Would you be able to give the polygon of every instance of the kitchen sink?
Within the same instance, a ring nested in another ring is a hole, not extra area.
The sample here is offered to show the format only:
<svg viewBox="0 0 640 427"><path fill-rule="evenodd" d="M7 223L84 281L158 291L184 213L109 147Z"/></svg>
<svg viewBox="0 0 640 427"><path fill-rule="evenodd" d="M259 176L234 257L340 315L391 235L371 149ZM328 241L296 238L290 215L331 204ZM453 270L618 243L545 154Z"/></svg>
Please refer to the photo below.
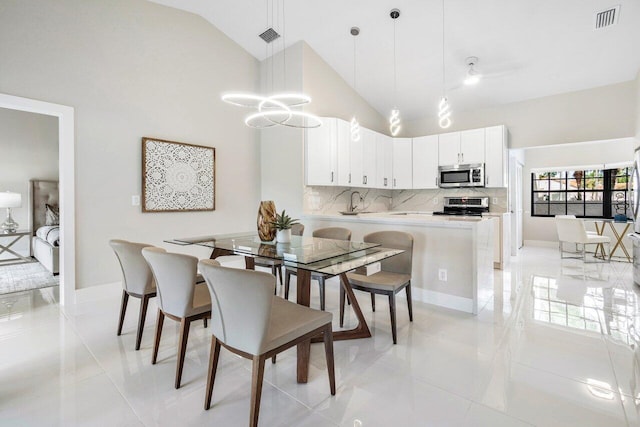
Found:
<svg viewBox="0 0 640 427"><path fill-rule="evenodd" d="M371 213L373 212L367 211L356 211L352 212L346 211L341 211L340 214L345 215L352 215L350 216L361 214L366 214Z"/></svg>

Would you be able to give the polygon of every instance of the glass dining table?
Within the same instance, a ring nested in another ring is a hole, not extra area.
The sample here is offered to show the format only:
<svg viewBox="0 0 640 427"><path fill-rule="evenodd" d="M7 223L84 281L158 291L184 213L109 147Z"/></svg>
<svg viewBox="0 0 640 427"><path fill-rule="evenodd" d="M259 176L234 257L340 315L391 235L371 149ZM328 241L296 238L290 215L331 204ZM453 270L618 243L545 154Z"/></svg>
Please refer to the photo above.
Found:
<svg viewBox="0 0 640 427"><path fill-rule="evenodd" d="M290 243L262 242L256 232L248 232L184 238L176 238L165 242L180 245L197 245L212 248L211 259L227 255L244 255L247 269L255 269L254 257L281 260L284 266L297 269L297 282L296 303L306 306L310 306L310 285L312 272L338 276L359 324L354 329L333 331L333 341L372 337L371 333L355 296L347 278L346 273L360 267L375 263L404 252L403 250L384 248L375 243L335 240L312 237L292 236ZM310 347L311 341L297 345L297 379L299 383L306 383L308 378Z"/></svg>

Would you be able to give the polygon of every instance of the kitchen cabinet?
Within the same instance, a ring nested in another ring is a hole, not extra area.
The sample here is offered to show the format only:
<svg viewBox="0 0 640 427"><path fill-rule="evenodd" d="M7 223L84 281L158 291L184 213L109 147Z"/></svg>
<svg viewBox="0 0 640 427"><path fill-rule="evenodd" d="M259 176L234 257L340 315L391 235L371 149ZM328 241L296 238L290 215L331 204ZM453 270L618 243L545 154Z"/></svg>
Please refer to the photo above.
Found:
<svg viewBox="0 0 640 427"><path fill-rule="evenodd" d="M385 135L377 133L376 136L376 188L384 189L388 189L392 188L393 170L393 161L394 157L393 148L393 138Z"/></svg>
<svg viewBox="0 0 640 427"><path fill-rule="evenodd" d="M439 166L448 166L458 164L460 156L460 132L453 132L437 135L439 140L438 149L438 162Z"/></svg>
<svg viewBox="0 0 640 427"><path fill-rule="evenodd" d="M485 129L485 177L486 187L507 187L508 180L507 175L508 170L507 135L506 127L502 125L498 126L489 127Z"/></svg>
<svg viewBox="0 0 640 427"><path fill-rule="evenodd" d="M460 132L460 159L459 163L464 164L485 163L485 131L484 127L479 129L473 129Z"/></svg>
<svg viewBox="0 0 640 427"><path fill-rule="evenodd" d="M351 140L350 123L344 120L337 119L337 186L351 186L352 182L351 163Z"/></svg>
<svg viewBox="0 0 640 427"><path fill-rule="evenodd" d="M458 164L485 163L485 130L482 128L458 132L454 132L438 135L439 139L439 166L448 166Z"/></svg>
<svg viewBox="0 0 640 427"><path fill-rule="evenodd" d="M434 189L438 188L438 162L439 140L438 135L433 135L414 138L412 139L412 163L413 189Z"/></svg>
<svg viewBox="0 0 640 427"><path fill-rule="evenodd" d="M365 128L361 128L361 134L362 148L361 152L362 164L362 174L361 187L372 188L376 188L376 145L377 133L371 130Z"/></svg>
<svg viewBox="0 0 640 427"><path fill-rule="evenodd" d="M306 185L312 185L333 186L337 184L337 119L333 118L320 118L322 125L316 128L311 128L305 129L305 178Z"/></svg>
<svg viewBox="0 0 640 427"><path fill-rule="evenodd" d="M393 138L393 178L392 189L412 189L413 185L412 168L413 170L412 159L412 138Z"/></svg>

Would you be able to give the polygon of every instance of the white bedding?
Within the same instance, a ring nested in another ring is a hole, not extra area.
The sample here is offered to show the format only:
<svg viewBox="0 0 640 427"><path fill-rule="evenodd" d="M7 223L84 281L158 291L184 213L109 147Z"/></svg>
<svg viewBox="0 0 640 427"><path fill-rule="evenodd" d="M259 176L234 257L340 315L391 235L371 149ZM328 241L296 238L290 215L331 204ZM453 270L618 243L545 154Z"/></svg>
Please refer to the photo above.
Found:
<svg viewBox="0 0 640 427"><path fill-rule="evenodd" d="M52 246L57 247L60 245L60 234L59 225L53 226L45 226L38 228L36 232L36 236L52 245Z"/></svg>

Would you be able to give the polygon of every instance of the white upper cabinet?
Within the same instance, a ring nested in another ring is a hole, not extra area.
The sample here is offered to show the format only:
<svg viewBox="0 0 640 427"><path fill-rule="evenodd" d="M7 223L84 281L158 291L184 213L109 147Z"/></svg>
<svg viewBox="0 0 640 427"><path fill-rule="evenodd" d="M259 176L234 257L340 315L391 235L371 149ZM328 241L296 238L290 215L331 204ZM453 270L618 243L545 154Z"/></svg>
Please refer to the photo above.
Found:
<svg viewBox="0 0 640 427"><path fill-rule="evenodd" d="M460 132L460 159L459 163L464 164L485 163L485 128L469 130Z"/></svg>
<svg viewBox="0 0 640 427"><path fill-rule="evenodd" d="M356 187L388 189L438 189L438 166L481 163L485 165L485 187L500 188L507 187L508 135L505 125L412 138L393 138L362 127L360 141L352 141L349 122L335 118L321 118L322 127L305 129L305 185Z"/></svg>
<svg viewBox="0 0 640 427"><path fill-rule="evenodd" d="M375 184L376 188L384 189L388 189L392 188L393 170L393 138L379 133L376 136L376 182Z"/></svg>
<svg viewBox="0 0 640 427"><path fill-rule="evenodd" d="M305 173L307 185L317 185L328 186L337 185L337 119L333 118L321 118L322 123L321 127L305 129Z"/></svg>
<svg viewBox="0 0 640 427"><path fill-rule="evenodd" d="M412 164L412 138L393 138L393 178L392 189L413 189Z"/></svg>
<svg viewBox="0 0 640 427"><path fill-rule="evenodd" d="M434 189L438 188L438 180L439 139L438 135L433 135L414 138L412 142L413 186L414 189Z"/></svg>
<svg viewBox="0 0 640 427"><path fill-rule="evenodd" d="M507 141L507 131L505 125L486 128L485 150L486 148L485 179L486 187L506 187L508 182L507 177L508 168Z"/></svg>
<svg viewBox="0 0 640 427"><path fill-rule="evenodd" d="M441 166L448 166L460 163L460 138L461 140L460 132L453 132L437 135L439 139L438 156L438 164Z"/></svg>
<svg viewBox="0 0 640 427"><path fill-rule="evenodd" d="M349 122L337 118L337 186L351 186L352 182L351 167L351 139L350 126Z"/></svg>
<svg viewBox="0 0 640 427"><path fill-rule="evenodd" d="M439 166L445 166L458 164L485 163L485 133L484 128L458 132L454 132L438 135L439 139Z"/></svg>
<svg viewBox="0 0 640 427"><path fill-rule="evenodd" d="M361 128L361 135L362 149L361 153L362 161L362 171L361 184L360 186L370 188L376 188L376 141L377 137L376 132L365 128Z"/></svg>

